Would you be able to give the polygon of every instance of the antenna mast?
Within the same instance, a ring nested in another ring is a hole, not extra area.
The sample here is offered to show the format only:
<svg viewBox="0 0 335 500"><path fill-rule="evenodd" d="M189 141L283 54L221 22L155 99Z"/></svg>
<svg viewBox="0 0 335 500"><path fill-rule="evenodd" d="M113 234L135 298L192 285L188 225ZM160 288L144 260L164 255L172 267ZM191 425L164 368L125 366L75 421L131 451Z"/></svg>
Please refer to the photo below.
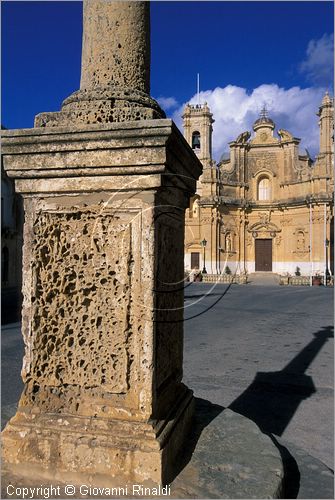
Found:
<svg viewBox="0 0 335 500"><path fill-rule="evenodd" d="M198 105L200 105L200 80L199 73L197 73L197 97Z"/></svg>

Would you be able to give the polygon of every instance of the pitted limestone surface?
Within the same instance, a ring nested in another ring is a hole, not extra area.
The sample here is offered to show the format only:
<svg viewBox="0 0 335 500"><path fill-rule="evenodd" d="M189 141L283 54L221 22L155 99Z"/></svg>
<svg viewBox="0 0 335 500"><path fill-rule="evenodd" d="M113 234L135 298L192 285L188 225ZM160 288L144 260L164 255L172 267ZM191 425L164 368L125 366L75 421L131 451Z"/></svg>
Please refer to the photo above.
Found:
<svg viewBox="0 0 335 500"><path fill-rule="evenodd" d="M84 31L82 55L82 71L80 88L105 87L111 83L120 86L124 86L150 94L150 3L145 1L129 2L118 2L107 0L85 0L84 5Z"/></svg>
<svg viewBox="0 0 335 500"><path fill-rule="evenodd" d="M51 131L39 129L9 132L4 165L16 182L18 192L23 193L25 211L23 269L25 276L22 330L25 346L23 373L24 389L15 415L8 423L2 436L4 462L24 475L32 476L32 468L48 480L59 477L73 481L80 477L81 484L99 476L99 481L113 483L116 478L125 477L128 484L139 483L150 478L157 483L170 481L173 476L175 460L184 444L193 411L192 394L180 381L182 369L182 292L174 293L183 278L183 212L194 192L202 165L170 120L156 120L151 122L142 121L104 127L68 127ZM171 307L175 310L176 324L164 326ZM172 267L175 273L173 287L166 279ZM171 242L168 246L164 240L171 235Z"/></svg>
<svg viewBox="0 0 335 500"><path fill-rule="evenodd" d="M150 3L144 1L130 2L103 0L84 1L82 64L80 89L64 101L60 112L52 113L41 113L35 117L35 127L46 127L120 122L166 118L155 99L150 98Z"/></svg>
<svg viewBox="0 0 335 500"><path fill-rule="evenodd" d="M148 95L142 92L128 88L109 85L108 88L83 89L74 93L64 100L61 112L47 112L38 114L35 118L35 127L45 127L75 125L82 125L98 123L108 123L165 118L165 114L160 108L157 102Z"/></svg>
<svg viewBox="0 0 335 500"><path fill-rule="evenodd" d="M32 381L34 388L31 398L35 398L41 384L56 387L67 385L77 385L88 390L99 386L101 392L123 393L128 389L127 375L130 359L127 349L127 341L132 332L130 321L130 285L132 261L129 225L121 224L113 215L103 214L99 216L94 213L77 212L75 213L40 213L34 224L33 280L34 286L32 301L32 315L34 338L33 350L34 354L30 372L27 376Z"/></svg>

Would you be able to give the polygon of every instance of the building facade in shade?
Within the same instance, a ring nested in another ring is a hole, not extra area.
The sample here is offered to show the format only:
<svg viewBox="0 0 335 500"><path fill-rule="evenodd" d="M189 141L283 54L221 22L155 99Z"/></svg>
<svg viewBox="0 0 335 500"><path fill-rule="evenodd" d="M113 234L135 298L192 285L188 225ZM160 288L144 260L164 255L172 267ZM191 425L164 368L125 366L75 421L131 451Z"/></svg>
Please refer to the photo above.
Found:
<svg viewBox="0 0 335 500"><path fill-rule="evenodd" d="M333 274L333 225L334 111L334 101L326 92L318 111L320 134L320 150L314 162L307 152L303 155L299 153L300 140L290 132L279 128L275 134L276 126L264 108L253 126L253 133L245 131L229 144L229 155L223 155L217 164L212 158L212 131L213 117L207 104L186 106L183 116L184 136L203 163L203 173L198 183L197 194L193 197L186 215L185 246L185 266L188 271L199 269L216 275L229 271L242 275L260 271L282 274L323 275L327 272Z"/></svg>
<svg viewBox="0 0 335 500"><path fill-rule="evenodd" d="M7 306L6 299L10 298L14 301L18 301L20 296L22 279L22 238L23 216L23 210L21 197L15 193L14 183L6 174L1 167L1 281L2 303L5 308Z"/></svg>

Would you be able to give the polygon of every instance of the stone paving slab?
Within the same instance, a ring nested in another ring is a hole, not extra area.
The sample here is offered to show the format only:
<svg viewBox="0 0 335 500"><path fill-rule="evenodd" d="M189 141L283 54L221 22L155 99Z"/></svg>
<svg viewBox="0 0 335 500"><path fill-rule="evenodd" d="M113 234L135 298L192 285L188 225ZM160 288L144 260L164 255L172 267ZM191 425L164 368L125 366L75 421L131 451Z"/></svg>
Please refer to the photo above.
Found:
<svg viewBox="0 0 335 500"><path fill-rule="evenodd" d="M199 438L190 461L182 471L172 485L172 494L174 498L280 498L283 491L284 469L281 454L277 447L269 437L262 433L258 427L250 420L228 409L224 409L205 400L197 399L197 424L193 432L193 439L201 431Z"/></svg>
<svg viewBox="0 0 335 500"><path fill-rule="evenodd" d="M279 449L284 450L282 453L284 466L285 480L285 489L288 493L285 498L311 499L334 499L334 474L332 470L328 468L325 464L309 454L304 450L287 441L276 436L275 441Z"/></svg>

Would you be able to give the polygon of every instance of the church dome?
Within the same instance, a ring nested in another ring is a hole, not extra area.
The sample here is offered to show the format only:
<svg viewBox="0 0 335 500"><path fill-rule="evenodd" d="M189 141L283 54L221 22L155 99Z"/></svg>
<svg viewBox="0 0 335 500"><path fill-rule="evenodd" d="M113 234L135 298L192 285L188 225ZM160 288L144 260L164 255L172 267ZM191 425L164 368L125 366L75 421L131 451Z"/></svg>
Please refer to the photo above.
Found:
<svg viewBox="0 0 335 500"><path fill-rule="evenodd" d="M260 128L267 127L273 129L275 128L275 124L272 119L268 117L266 108L265 105L261 111L260 116L254 123L253 126L253 130L255 131Z"/></svg>

